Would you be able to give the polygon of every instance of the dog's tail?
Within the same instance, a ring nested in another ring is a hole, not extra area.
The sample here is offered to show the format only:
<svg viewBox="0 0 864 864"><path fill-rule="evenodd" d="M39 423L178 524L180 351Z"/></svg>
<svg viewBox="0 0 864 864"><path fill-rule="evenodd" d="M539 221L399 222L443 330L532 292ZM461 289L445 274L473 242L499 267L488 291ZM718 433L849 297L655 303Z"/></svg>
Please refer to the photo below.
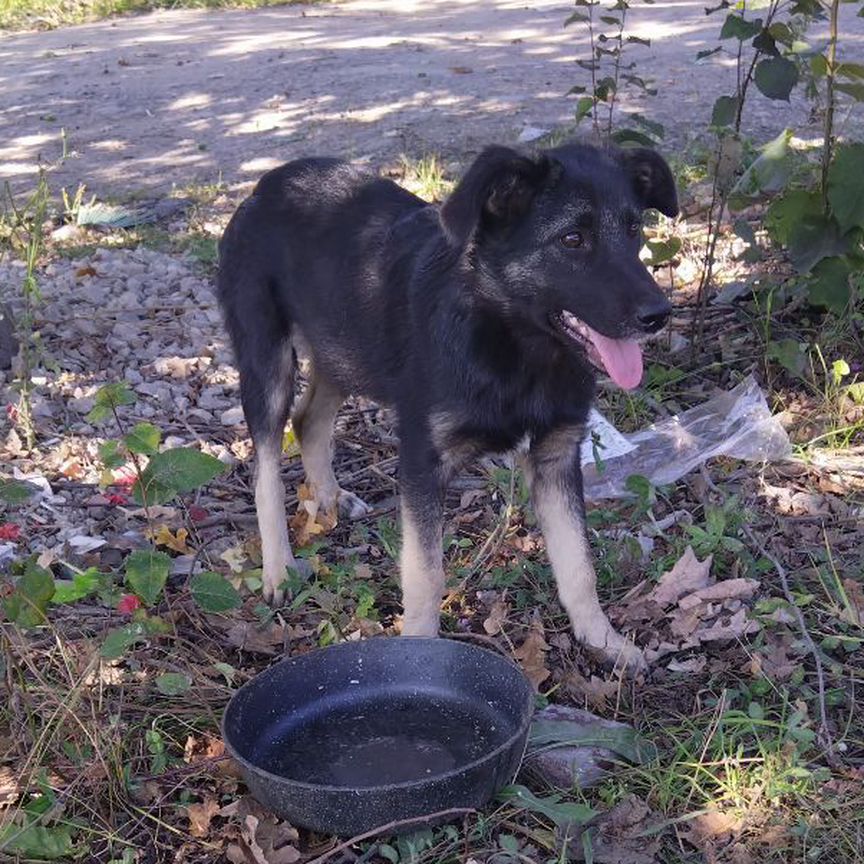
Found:
<svg viewBox="0 0 864 864"><path fill-rule="evenodd" d="M294 352L292 344L292 324L282 304L278 303L278 290L271 273L273 253L268 251L267 232L259 223L255 197L242 204L231 220L220 242L217 292L239 371L241 399L248 427L257 449L267 446L278 447L293 399L294 369Z"/></svg>

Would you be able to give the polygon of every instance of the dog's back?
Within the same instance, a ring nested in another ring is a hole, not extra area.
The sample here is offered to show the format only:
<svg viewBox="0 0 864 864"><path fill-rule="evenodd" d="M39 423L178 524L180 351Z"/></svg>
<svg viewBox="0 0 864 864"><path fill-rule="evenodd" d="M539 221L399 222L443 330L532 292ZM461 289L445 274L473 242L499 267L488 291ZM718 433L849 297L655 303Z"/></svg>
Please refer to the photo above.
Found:
<svg viewBox="0 0 864 864"><path fill-rule="evenodd" d="M391 394L382 391L382 368L398 369L404 355L400 348L411 329L407 305L399 294L410 282L416 250L440 233L436 211L391 181L375 177L340 160L319 158L296 160L266 174L233 217L220 244L219 293L239 361L293 337L308 346L318 368L336 384L344 384L346 391L359 388L382 401L392 401Z"/></svg>

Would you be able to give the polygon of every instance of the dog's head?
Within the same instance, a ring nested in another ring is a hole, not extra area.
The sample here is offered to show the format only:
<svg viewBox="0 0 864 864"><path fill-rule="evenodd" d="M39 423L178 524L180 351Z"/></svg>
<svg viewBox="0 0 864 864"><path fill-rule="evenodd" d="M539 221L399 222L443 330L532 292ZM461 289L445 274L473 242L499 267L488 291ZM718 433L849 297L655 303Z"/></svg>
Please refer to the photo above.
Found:
<svg viewBox="0 0 864 864"><path fill-rule="evenodd" d="M643 373L639 338L662 329L672 308L639 258L643 210L653 207L670 217L678 213L675 184L667 163L652 150L640 148L605 152L585 145L567 145L529 157L504 147L490 147L478 157L441 209L441 223L451 243L465 250L465 258L474 273L474 289L510 321L584 354L623 388L636 387Z"/></svg>

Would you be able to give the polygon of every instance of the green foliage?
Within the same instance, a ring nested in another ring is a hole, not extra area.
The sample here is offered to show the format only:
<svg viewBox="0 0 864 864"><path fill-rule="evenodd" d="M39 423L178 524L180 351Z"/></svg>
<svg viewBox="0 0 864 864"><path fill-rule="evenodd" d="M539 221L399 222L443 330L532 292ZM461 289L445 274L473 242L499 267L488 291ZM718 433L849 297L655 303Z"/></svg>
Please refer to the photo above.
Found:
<svg viewBox="0 0 864 864"><path fill-rule="evenodd" d="M39 566L31 559L24 563L24 571L18 580L12 593L3 600L3 608L8 619L23 628L31 628L45 623L48 604L55 592L54 580L50 572Z"/></svg>
<svg viewBox="0 0 864 864"><path fill-rule="evenodd" d="M133 487L133 495L137 503L149 506L163 504L171 500L181 493L191 491L207 483L226 470L226 466L217 459L194 448L177 448L154 455L136 482Z"/></svg>
<svg viewBox="0 0 864 864"><path fill-rule="evenodd" d="M209 571L194 575L190 580L190 590L194 600L203 611L211 613L219 613L228 611L239 607L242 602L239 594L232 584L225 579L221 574Z"/></svg>
<svg viewBox="0 0 864 864"><path fill-rule="evenodd" d="M674 260L679 253L682 247L682 241L676 237L672 237L665 240L648 240L645 245L650 253L650 258L645 261L648 266L654 267L669 263Z"/></svg>
<svg viewBox="0 0 864 864"><path fill-rule="evenodd" d="M780 364L795 377L802 377L807 367L807 344L798 340L789 338L768 343L766 353L767 358Z"/></svg>
<svg viewBox="0 0 864 864"><path fill-rule="evenodd" d="M135 425L132 430L123 437L123 442L128 450L132 453L153 456L158 452L158 448L161 438L161 431L155 426L146 422L142 422Z"/></svg>
<svg viewBox="0 0 864 864"><path fill-rule="evenodd" d="M163 673L156 678L154 682L157 689L164 695L169 697L182 695L190 689L191 683L191 679L187 675L180 673Z"/></svg>
<svg viewBox="0 0 864 864"><path fill-rule="evenodd" d="M134 404L136 400L135 396L124 382L117 382L104 385L96 392L94 408L87 415L88 422L98 423L112 416L120 407Z"/></svg>
<svg viewBox="0 0 864 864"><path fill-rule="evenodd" d="M541 815L550 820L558 827L565 828L585 824L597 814L593 809L584 804L562 800L562 796L558 794L551 794L541 797L536 795L523 785L513 784L502 789L498 795L498 799L518 806L522 808Z"/></svg>
<svg viewBox="0 0 864 864"><path fill-rule="evenodd" d="M665 134L662 125L648 120L640 115L630 115L627 120L635 125L613 131L615 111L621 92L627 90L643 95L656 95L657 91L650 82L636 73L637 62L624 62L628 46L650 47L650 40L628 34L626 30L627 16L633 0L610 0L605 4L600 0L575 0L576 9L564 22L565 27L577 23L587 30L590 47L590 58L577 60L577 65L588 74L591 83L573 85L567 95L578 95L575 117L577 123L590 117L595 133L619 144L653 145ZM642 0L648 4L654 0Z"/></svg>
<svg viewBox="0 0 864 864"><path fill-rule="evenodd" d="M551 746L561 746L600 747L610 750L633 764L639 764L654 756L654 749L648 742L641 740L635 730L627 726L615 727L604 727L598 723L593 725L580 722L557 720L553 722L534 719L529 735L529 750L545 749Z"/></svg>
<svg viewBox="0 0 864 864"><path fill-rule="evenodd" d="M840 231L844 234L855 229L864 229L864 144L857 143L842 146L838 149L829 170L828 179L827 197L831 212L839 227Z"/></svg>
<svg viewBox="0 0 864 864"><path fill-rule="evenodd" d="M75 856L76 849L73 839L73 826L64 824L49 826L31 823L23 827L11 824L0 829L0 852L7 851L29 860L58 860L71 861Z"/></svg>
<svg viewBox="0 0 864 864"><path fill-rule="evenodd" d="M100 655L106 660L117 659L123 655L127 649L138 642L145 641L148 635L146 625L142 622L135 622L109 632L100 649Z"/></svg>
<svg viewBox="0 0 864 864"><path fill-rule="evenodd" d="M53 604L70 604L95 594L103 585L103 575L94 566L84 571L74 573L72 580L54 580L54 592L49 601Z"/></svg>
<svg viewBox="0 0 864 864"><path fill-rule="evenodd" d="M118 468L124 465L126 461L126 457L119 440L109 439L99 445L98 451L100 459L106 469L113 469Z"/></svg>
<svg viewBox="0 0 864 864"><path fill-rule="evenodd" d="M147 607L153 606L158 599L167 580L170 570L171 560L169 556L161 552L153 550L136 550L130 554L126 561L126 583Z"/></svg>
<svg viewBox="0 0 864 864"><path fill-rule="evenodd" d="M0 501L9 506L16 506L24 503L30 498L33 493L32 487L27 484L17 481L0 478Z"/></svg>
<svg viewBox="0 0 864 864"><path fill-rule="evenodd" d="M757 87L764 95L773 100L789 101L791 92L799 81L799 74L797 65L788 59L781 57L772 57L761 61L755 67L754 81Z"/></svg>

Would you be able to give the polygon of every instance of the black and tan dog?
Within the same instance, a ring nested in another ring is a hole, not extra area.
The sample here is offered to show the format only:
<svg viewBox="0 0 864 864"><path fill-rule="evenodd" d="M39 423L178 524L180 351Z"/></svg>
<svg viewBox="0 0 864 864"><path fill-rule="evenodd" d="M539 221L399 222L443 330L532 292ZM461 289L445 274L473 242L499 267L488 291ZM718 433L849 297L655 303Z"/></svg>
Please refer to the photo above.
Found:
<svg viewBox="0 0 864 864"><path fill-rule="evenodd" d="M262 543L264 596L279 603L287 567L297 566L289 545L279 464L282 433L293 399L297 355L312 359L310 384L293 418L308 482L322 507L355 516L366 511L362 501L339 488L331 466L334 416L348 394L361 394L395 408L399 422L402 535L401 568L405 635L437 635L444 576L442 565L442 502L447 481L465 459L528 445L523 461L561 598L577 637L612 660L639 661L639 652L615 632L599 604L585 528L579 448L599 369L624 389L638 386L643 372L639 338L663 327L671 307L639 259L642 211L652 207L671 217L678 212L674 180L664 160L646 148L606 152L583 145L567 145L530 156L498 146L480 154L442 207L431 206L394 184L332 159L301 159L267 173L233 217L220 244L219 293L239 365L242 403L257 453L256 503Z"/></svg>

